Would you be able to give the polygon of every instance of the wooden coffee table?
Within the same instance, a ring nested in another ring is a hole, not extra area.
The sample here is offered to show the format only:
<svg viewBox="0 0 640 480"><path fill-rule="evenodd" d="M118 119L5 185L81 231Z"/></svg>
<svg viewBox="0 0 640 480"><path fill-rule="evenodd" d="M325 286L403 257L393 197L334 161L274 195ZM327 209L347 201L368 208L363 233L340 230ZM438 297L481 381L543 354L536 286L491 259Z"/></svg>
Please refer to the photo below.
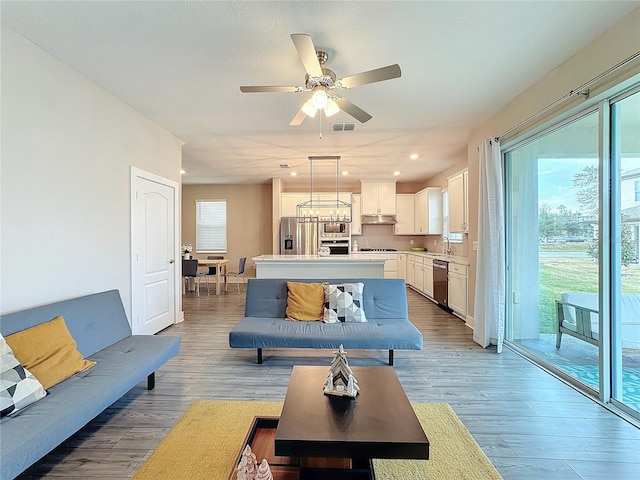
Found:
<svg viewBox="0 0 640 480"><path fill-rule="evenodd" d="M360 394L354 399L324 395L323 386L329 371L326 366L295 366L293 371L275 436L275 455L298 457L347 458L361 465L373 458L429 459L429 442L392 367L351 367L360 387Z"/></svg>

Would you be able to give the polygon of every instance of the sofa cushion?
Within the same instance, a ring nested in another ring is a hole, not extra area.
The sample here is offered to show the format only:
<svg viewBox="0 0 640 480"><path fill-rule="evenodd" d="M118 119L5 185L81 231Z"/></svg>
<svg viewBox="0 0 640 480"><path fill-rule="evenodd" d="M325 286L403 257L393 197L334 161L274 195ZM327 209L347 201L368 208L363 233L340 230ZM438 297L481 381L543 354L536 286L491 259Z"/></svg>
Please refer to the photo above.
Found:
<svg viewBox="0 0 640 480"><path fill-rule="evenodd" d="M13 354L11 349L4 338L0 334L0 417L12 414L46 396L46 392L38 379L33 376L29 370L23 367Z"/></svg>
<svg viewBox="0 0 640 480"><path fill-rule="evenodd" d="M14 354L21 364L32 372L45 388L49 388L65 379L94 365L93 361L85 360L76 348L76 343L66 326L63 318L59 316L52 320L16 333L9 335L6 339Z"/></svg>
<svg viewBox="0 0 640 480"><path fill-rule="evenodd" d="M342 344L345 349L381 349L420 350L423 346L423 337L419 330L405 318L368 319L367 323L343 323L329 324L322 322L291 322L282 318L260 317L244 317L229 333L229 345L233 348L299 348L336 349Z"/></svg>
<svg viewBox="0 0 640 480"><path fill-rule="evenodd" d="M325 298L325 294L322 283L307 283L287 282L287 288L288 292L287 297L286 318L290 320L309 321L321 320L323 318Z"/></svg>
<svg viewBox="0 0 640 480"><path fill-rule="evenodd" d="M367 322L366 316L362 306L364 283L346 283L342 284L324 284L324 312L323 321L327 323L348 322L355 322L360 323Z"/></svg>

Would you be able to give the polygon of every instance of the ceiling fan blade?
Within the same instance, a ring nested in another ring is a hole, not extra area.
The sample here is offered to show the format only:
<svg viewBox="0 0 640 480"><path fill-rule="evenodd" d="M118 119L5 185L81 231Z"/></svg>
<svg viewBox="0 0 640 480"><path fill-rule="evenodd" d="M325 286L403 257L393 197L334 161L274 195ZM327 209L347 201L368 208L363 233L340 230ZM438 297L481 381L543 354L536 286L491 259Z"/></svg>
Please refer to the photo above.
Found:
<svg viewBox="0 0 640 480"><path fill-rule="evenodd" d="M301 125L306 118L308 116L301 110L299 110L295 117L292 120L289 125L292 126L296 126Z"/></svg>
<svg viewBox="0 0 640 480"><path fill-rule="evenodd" d="M345 88L351 88L362 85L378 82L400 77L401 75L401 70L398 64L395 64L384 67L356 74L344 78L335 83L342 85Z"/></svg>
<svg viewBox="0 0 640 480"><path fill-rule="evenodd" d="M316 50L310 36L305 34L292 34L291 38L296 48L307 73L313 77L319 77L323 75L321 66L318 60Z"/></svg>
<svg viewBox="0 0 640 480"><path fill-rule="evenodd" d="M293 93L303 91L304 89L300 87L296 86L241 86L240 88L241 92L246 93L272 92Z"/></svg>
<svg viewBox="0 0 640 480"><path fill-rule="evenodd" d="M366 122L372 118L372 116L349 101L344 98L340 97L336 97L334 100L340 108L340 109L353 117L362 123Z"/></svg>

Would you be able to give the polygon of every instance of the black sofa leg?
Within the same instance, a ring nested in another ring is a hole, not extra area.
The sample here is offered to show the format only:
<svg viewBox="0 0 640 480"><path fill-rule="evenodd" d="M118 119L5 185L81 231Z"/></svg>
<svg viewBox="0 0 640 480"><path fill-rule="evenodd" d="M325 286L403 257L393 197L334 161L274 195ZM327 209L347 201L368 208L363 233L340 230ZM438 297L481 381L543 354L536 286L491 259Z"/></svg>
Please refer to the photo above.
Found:
<svg viewBox="0 0 640 480"><path fill-rule="evenodd" d="M257 348L257 364L262 364L263 362L262 352L262 348Z"/></svg>
<svg viewBox="0 0 640 480"><path fill-rule="evenodd" d="M149 390L153 390L155 387L155 372L154 372L150 374L147 379L147 389Z"/></svg>
<svg viewBox="0 0 640 480"><path fill-rule="evenodd" d="M393 366L394 364L394 350L389 350L389 366Z"/></svg>

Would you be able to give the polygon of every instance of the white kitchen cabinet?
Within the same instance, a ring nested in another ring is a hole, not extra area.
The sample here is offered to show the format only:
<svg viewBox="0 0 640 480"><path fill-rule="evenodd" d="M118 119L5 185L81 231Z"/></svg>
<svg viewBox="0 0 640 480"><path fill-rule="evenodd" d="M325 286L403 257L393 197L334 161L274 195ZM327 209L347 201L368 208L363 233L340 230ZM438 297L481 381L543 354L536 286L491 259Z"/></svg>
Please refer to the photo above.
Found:
<svg viewBox="0 0 640 480"><path fill-rule="evenodd" d="M382 254L385 258L384 273L384 278L398 278L398 254Z"/></svg>
<svg viewBox="0 0 640 480"><path fill-rule="evenodd" d="M408 254L406 262L407 262L406 273L406 283L411 286L414 286L415 282L415 256Z"/></svg>
<svg viewBox="0 0 640 480"><path fill-rule="evenodd" d="M364 179L361 183L361 191L362 201L361 206L363 215L396 215L396 181L365 181Z"/></svg>
<svg viewBox="0 0 640 480"><path fill-rule="evenodd" d="M372 258L379 259L381 258L385 260L384 269L384 278L398 278L398 253L378 253L358 252L350 254L354 257L361 258Z"/></svg>
<svg viewBox="0 0 640 480"><path fill-rule="evenodd" d="M466 319L467 311L467 266L449 263L448 268L448 305L456 315L463 319Z"/></svg>
<svg viewBox="0 0 640 480"><path fill-rule="evenodd" d="M415 195L411 194L398 194L396 197L396 214L397 222L394 227L394 235L414 235L415 209Z"/></svg>
<svg viewBox="0 0 640 480"><path fill-rule="evenodd" d="M423 275L423 293L433 299L434 294L433 271L433 262L431 258L425 258L422 271Z"/></svg>
<svg viewBox="0 0 640 480"><path fill-rule="evenodd" d="M413 286L419 291L423 293L424 287L424 258L419 256L415 256L414 282Z"/></svg>
<svg viewBox="0 0 640 480"><path fill-rule="evenodd" d="M314 200L318 200L324 202L332 203L336 203L336 192L319 192L314 194ZM347 203L351 203L351 192L339 192L337 196L337 200Z"/></svg>
<svg viewBox="0 0 640 480"><path fill-rule="evenodd" d="M297 205L308 201L312 198L314 202L318 201L318 204L313 206L313 210L318 212L322 218L329 218L332 214L335 215L337 209L335 192L322 192L314 193L312 197L307 193L281 193L280 198L280 217L293 217L297 216ZM337 197L341 201L347 203L351 203L351 192L340 192ZM340 215L343 215L345 208L341 208Z"/></svg>
<svg viewBox="0 0 640 480"><path fill-rule="evenodd" d="M297 206L298 204L309 200L309 194L295 193L282 193L280 196L280 217L293 217L297 216Z"/></svg>
<svg viewBox="0 0 640 480"><path fill-rule="evenodd" d="M415 194L415 234L421 235L442 234L442 192L440 188L436 187L428 187Z"/></svg>
<svg viewBox="0 0 640 480"><path fill-rule="evenodd" d="M351 198L352 212L351 235L362 235L361 210L361 194L352 194Z"/></svg>
<svg viewBox="0 0 640 480"><path fill-rule="evenodd" d="M449 231L453 233L468 233L468 171L466 169L448 179L449 222Z"/></svg>
<svg viewBox="0 0 640 480"><path fill-rule="evenodd" d="M399 253L398 256L398 278L404 279L406 283L407 279L407 254L403 253Z"/></svg>

